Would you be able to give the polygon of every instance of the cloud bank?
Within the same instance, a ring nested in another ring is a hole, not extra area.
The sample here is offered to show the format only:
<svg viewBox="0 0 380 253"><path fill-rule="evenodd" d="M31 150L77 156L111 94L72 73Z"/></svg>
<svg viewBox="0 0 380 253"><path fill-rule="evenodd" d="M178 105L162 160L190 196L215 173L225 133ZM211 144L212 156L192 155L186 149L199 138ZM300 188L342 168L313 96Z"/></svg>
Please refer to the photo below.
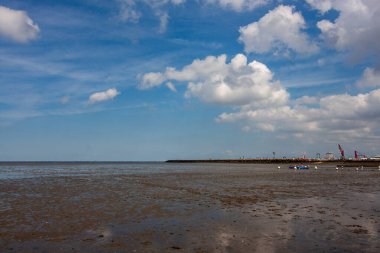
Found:
<svg viewBox="0 0 380 253"><path fill-rule="evenodd" d="M113 99L115 97L120 94L117 90L116 88L111 88L105 91L99 92L98 92L91 94L88 101L89 104L95 104L93 103L101 102Z"/></svg>
<svg viewBox="0 0 380 253"><path fill-rule="evenodd" d="M163 72L148 73L142 76L140 86L142 88L147 89L159 86L166 82L187 83L185 98L195 97L206 103L231 106L232 112L224 112L217 117L217 122L239 122L243 124L245 130L275 132L279 135L285 134L289 136L300 137L308 136L317 138L322 134L331 134L337 138L357 138L365 136L380 136L380 132L377 127L380 122L380 88L367 93L354 95L345 94L331 95L322 97L306 96L296 99L290 99L290 95L280 82L273 79L273 74L267 66L257 61L249 62L244 54L237 54L228 63L226 55L214 56L209 56L202 60L196 59L190 64L185 66L180 70L169 67Z"/></svg>
<svg viewBox="0 0 380 253"><path fill-rule="evenodd" d="M307 136L320 138L321 134L327 136L334 136L334 138L353 138L370 136L372 137L379 136L378 125L380 121L380 89L363 94L353 95L344 94L327 96L320 98L315 98L318 102L314 105L310 106L303 104L294 106L288 105L276 107L253 110L242 108L236 112L228 113L223 113L216 119L220 122L231 122L242 121L254 130L275 131L280 134L286 133L296 137L303 137Z"/></svg>
<svg viewBox="0 0 380 253"><path fill-rule="evenodd" d="M0 5L0 36L1 36L19 43L25 43L30 41L36 39L40 30L39 28L28 15L26 12L18 10L14 10Z"/></svg>

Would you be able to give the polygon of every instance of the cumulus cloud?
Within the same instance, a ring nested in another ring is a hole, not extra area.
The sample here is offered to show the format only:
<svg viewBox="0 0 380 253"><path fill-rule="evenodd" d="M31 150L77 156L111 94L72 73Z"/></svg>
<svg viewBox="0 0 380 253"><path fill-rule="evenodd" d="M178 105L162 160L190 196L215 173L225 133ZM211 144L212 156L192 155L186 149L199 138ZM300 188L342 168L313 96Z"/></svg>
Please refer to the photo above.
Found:
<svg viewBox="0 0 380 253"><path fill-rule="evenodd" d="M301 13L294 10L294 7L281 5L270 11L258 21L242 27L239 30L240 34L239 41L243 43L245 48L245 51L249 53L266 53L273 50L277 51L281 51L289 49L295 52L310 54L318 51L318 46L310 41L307 34L302 30L306 28L305 21Z"/></svg>
<svg viewBox="0 0 380 253"><path fill-rule="evenodd" d="M364 88L365 87L375 87L380 86L380 73L374 69L372 68L366 68L363 73L362 77L356 82L356 86Z"/></svg>
<svg viewBox="0 0 380 253"><path fill-rule="evenodd" d="M380 119L380 89L363 94L353 95L344 94L332 95L320 98L317 106L309 107L300 105L292 106L288 105L276 107L259 109L260 110L246 110L243 108L236 112L222 114L216 119L220 122L228 122L243 121L253 129L264 131L274 131L292 133L296 136L305 136L304 133L309 136L324 134L328 137L331 133L336 138L352 138L379 135L378 126Z"/></svg>
<svg viewBox="0 0 380 253"><path fill-rule="evenodd" d="M116 88L111 88L105 91L99 92L98 92L91 94L88 101L89 104L93 104L99 102L106 101L112 99L118 95L120 94L117 90Z"/></svg>
<svg viewBox="0 0 380 253"><path fill-rule="evenodd" d="M224 8L229 9L231 9L238 12L245 10L252 10L258 7L265 5L270 1L268 0L206 0L207 3L212 4L217 4Z"/></svg>
<svg viewBox="0 0 380 253"><path fill-rule="evenodd" d="M366 59L367 56L375 57L379 57L380 53L380 45L379 41L380 27L380 1L374 0L326 0L324 6L317 4L318 1L306 0L313 7L323 12L332 9L338 11L339 15L337 19L332 21L325 19L318 22L317 25L321 31L322 37L328 45L340 51L346 51L350 53L352 59L356 61Z"/></svg>
<svg viewBox="0 0 380 253"><path fill-rule="evenodd" d="M38 34L40 30L39 28L28 15L25 11L15 10L2 6L0 6L0 36L7 38L20 43L25 43L31 40L36 39Z"/></svg>
<svg viewBox="0 0 380 253"><path fill-rule="evenodd" d="M380 137L378 126L380 122L380 89L374 90L370 92L356 95L342 94L317 97L311 96L305 96L295 99L291 99L289 94L279 81L274 80L272 71L265 65L257 61L249 62L246 56L242 54L237 54L228 63L226 55L214 56L209 56L203 59L198 59L178 70L169 66L164 72L148 73L142 77L142 82L150 81L144 85L155 87L170 82L187 83L186 98L195 97L206 103L218 104L231 107L231 111L222 113L217 117L217 121L222 123L229 122L238 122L245 126L241 127L246 131L256 131L273 132L277 135L296 137L320 138L321 134L342 139L347 138Z"/></svg>
<svg viewBox="0 0 380 253"><path fill-rule="evenodd" d="M246 56L242 54L237 54L228 64L226 55L214 56L209 56L202 60L198 59L193 61L190 65L185 66L181 71L170 67L163 73L148 73L143 76L140 86L150 88L160 85L166 81L171 81L188 82L187 89L185 95L187 98L196 97L207 103L241 106L248 108L259 108L267 106L282 105L287 103L289 95L279 82L273 81L273 73L263 64L257 61L248 62Z"/></svg>

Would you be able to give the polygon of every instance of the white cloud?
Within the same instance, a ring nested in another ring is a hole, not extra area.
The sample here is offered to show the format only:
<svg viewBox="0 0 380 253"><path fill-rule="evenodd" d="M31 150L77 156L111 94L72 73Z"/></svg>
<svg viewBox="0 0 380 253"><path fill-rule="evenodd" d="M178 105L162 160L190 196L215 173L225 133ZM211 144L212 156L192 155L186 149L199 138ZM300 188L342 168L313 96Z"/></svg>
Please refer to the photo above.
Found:
<svg viewBox="0 0 380 253"><path fill-rule="evenodd" d="M37 36L40 30L39 28L28 15L25 11L14 10L0 5L0 36L10 39L17 42L24 43L37 38Z"/></svg>
<svg viewBox="0 0 380 253"><path fill-rule="evenodd" d="M294 7L281 5L270 11L259 20L248 25L240 28L240 34L239 41L243 43L245 47L245 51L249 53L266 53L273 50L278 51L283 51L289 49L298 53L306 53L308 54L318 52L318 46L310 41L306 33L301 30L306 28L305 20L300 12L295 12Z"/></svg>
<svg viewBox="0 0 380 253"><path fill-rule="evenodd" d="M142 8L137 5L142 4L148 7L159 20L159 27L158 32L163 34L166 30L170 17L168 13L169 6L175 6L186 3L186 0L139 0L141 1L133 0L116 0L119 6L120 10L120 19L127 22L137 23L143 15ZM215 4L225 9L230 9L237 12L250 11L256 8L267 4L270 0L202 0L197 3Z"/></svg>
<svg viewBox="0 0 380 253"><path fill-rule="evenodd" d="M218 73L224 73L226 70L226 59L227 59L226 55L222 55L217 57L213 56L208 56L203 60L197 59L192 62L192 64L185 66L182 70L178 71L174 68L170 67L166 69L165 74L166 78L169 79L179 81L193 81L205 79L209 78L212 75L218 75Z"/></svg>
<svg viewBox="0 0 380 253"><path fill-rule="evenodd" d="M375 87L380 86L380 73L374 69L372 68L366 68L363 73L362 77L356 82L356 86L361 87Z"/></svg>
<svg viewBox="0 0 380 253"><path fill-rule="evenodd" d="M319 21L317 25L322 33L322 38L326 41L328 45L340 51L348 51L355 61L364 59L368 56L374 56L378 57L380 53L380 45L379 41L380 27L380 1L376 0L334 0L326 1L326 7L315 4L316 1L307 0L314 7L324 12L329 4L331 9L334 9L340 13L338 17L335 21L325 20Z"/></svg>
<svg viewBox="0 0 380 253"><path fill-rule="evenodd" d="M169 14L168 16L167 10L169 5L178 5L183 4L187 0L143 0L139 1L133 0L117 0L120 7L120 17L123 21L135 23L139 22L140 18L142 17L142 13L138 9L137 5L142 3L150 8L155 16L159 19L159 28L158 32L163 33L166 31L169 19Z"/></svg>
<svg viewBox="0 0 380 253"><path fill-rule="evenodd" d="M199 82L190 82L187 89L186 96L189 97L193 96L198 97L203 101L209 103L221 104L238 105L253 108L264 107L283 104L287 102L289 94L281 86L278 82L273 81L273 73L263 64L254 60L248 64L244 64L236 68L232 62L228 65L226 63L226 72L216 73L206 79ZM236 58L243 55L238 55L232 60L236 60Z"/></svg>
<svg viewBox="0 0 380 253"><path fill-rule="evenodd" d="M207 3L213 4L217 4L224 8L229 9L240 12L241 11L248 10L252 10L258 7L265 5L270 1L268 0L206 0Z"/></svg>
<svg viewBox="0 0 380 253"><path fill-rule="evenodd" d="M160 85L165 81L165 77L163 74L159 73L152 72L143 75L141 82L138 87L141 89L149 89Z"/></svg>
<svg viewBox="0 0 380 253"><path fill-rule="evenodd" d="M149 87L159 86L166 82L174 81L187 83L186 97L195 97L206 103L219 104L225 106L231 106L232 111L220 114L217 118L217 122L239 122L245 131L260 131L269 132L278 137L282 136L312 139L316 140L324 135L335 140L349 138L380 137L380 130L378 126L380 122L380 89L374 90L368 93L354 95L342 94L316 97L312 96L305 96L291 100L289 94L279 81L273 80L273 74L267 66L262 63L255 61L249 62L244 55L238 54L228 62L226 55L214 56L209 56L202 60L198 59L178 70L168 67L163 73L148 73L146 79L155 84Z"/></svg>
<svg viewBox="0 0 380 253"><path fill-rule="evenodd" d="M327 12L328 11L332 8L332 4L331 0L306 0L306 2L312 6L314 8L319 10L323 13Z"/></svg>
<svg viewBox="0 0 380 253"><path fill-rule="evenodd" d="M274 81L272 72L262 63L255 61L248 63L245 55L238 54L228 64L226 55L217 56L209 56L202 60L194 60L191 64L186 66L181 70L177 70L173 68L167 68L164 73L148 73L143 75L140 87L152 87L160 85L165 81L184 81L188 82L187 90L185 94L186 97L197 97L203 101L208 103L243 106L251 108L259 108L268 106L281 105L286 104L288 99L289 95L279 82Z"/></svg>
<svg viewBox="0 0 380 253"><path fill-rule="evenodd" d="M136 4L134 0L118 0L118 1L120 8L120 18L124 21L135 23L138 22L141 16L141 13L137 10L136 9Z"/></svg>
<svg viewBox="0 0 380 253"><path fill-rule="evenodd" d="M352 95L345 94L328 96L320 98L318 104L313 107L298 105L293 106L287 105L276 107L253 110L241 108L238 112L226 113L221 114L217 119L220 122L228 122L243 121L253 129L264 131L277 131L277 133L285 132L297 136L305 136L306 133L309 137L321 136L321 134L328 136L332 135L336 138L347 138L366 137L380 134L378 130L378 125L380 121L380 89L364 94Z"/></svg>
<svg viewBox="0 0 380 253"><path fill-rule="evenodd" d="M112 99L118 95L120 94L117 90L116 88L111 88L107 90L106 91L98 92L91 94L89 98L89 104L91 104L99 102L106 101Z"/></svg>

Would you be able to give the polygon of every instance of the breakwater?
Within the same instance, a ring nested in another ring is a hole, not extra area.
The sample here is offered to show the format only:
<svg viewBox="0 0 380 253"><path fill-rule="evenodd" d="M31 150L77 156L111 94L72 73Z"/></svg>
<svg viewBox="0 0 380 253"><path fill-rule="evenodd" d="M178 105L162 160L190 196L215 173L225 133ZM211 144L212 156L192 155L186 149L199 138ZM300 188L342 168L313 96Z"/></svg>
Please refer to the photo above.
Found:
<svg viewBox="0 0 380 253"><path fill-rule="evenodd" d="M339 166L344 166L353 167L358 166L371 167L375 167L380 166L380 160L343 160L337 159L333 160L317 159L293 158L272 158L274 159L266 158L245 158L243 159L215 159L193 160L168 160L165 162L172 163L229 163L252 164L335 164Z"/></svg>

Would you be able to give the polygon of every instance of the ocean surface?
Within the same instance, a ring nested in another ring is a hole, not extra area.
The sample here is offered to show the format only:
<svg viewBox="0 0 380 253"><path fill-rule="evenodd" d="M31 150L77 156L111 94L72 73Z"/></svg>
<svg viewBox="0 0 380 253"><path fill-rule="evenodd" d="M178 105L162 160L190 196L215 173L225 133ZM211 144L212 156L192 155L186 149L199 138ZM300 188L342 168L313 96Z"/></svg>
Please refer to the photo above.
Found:
<svg viewBox="0 0 380 253"><path fill-rule="evenodd" d="M85 176L98 175L121 175L136 174L159 173L201 171L217 171L234 170L257 171L277 171L279 166L283 169L288 169L289 164L247 164L215 163L177 163L155 162L0 162L0 179L17 179L41 177ZM318 165L319 171L328 172L334 172L336 167L334 164ZM368 168L364 171L373 171L378 168ZM352 171L356 168L346 168L342 170ZM310 167L310 171L314 171L314 165Z"/></svg>
<svg viewBox="0 0 380 253"><path fill-rule="evenodd" d="M120 175L137 174L179 172L194 171L220 171L233 169L236 170L253 170L258 171L272 169L277 169L279 165L283 168L287 168L287 165L264 164L216 164L192 163L194 164L182 163L178 164L161 162L0 162L0 179L17 179L41 177L87 176L96 175ZM332 165L327 165L322 168L336 168Z"/></svg>
<svg viewBox="0 0 380 253"><path fill-rule="evenodd" d="M0 179L17 179L54 176L54 177L75 176L85 176L98 175L135 174L156 173L160 173L172 171L178 171L192 169L201 169L201 167L196 165L176 166L163 162L4 162L0 163Z"/></svg>

